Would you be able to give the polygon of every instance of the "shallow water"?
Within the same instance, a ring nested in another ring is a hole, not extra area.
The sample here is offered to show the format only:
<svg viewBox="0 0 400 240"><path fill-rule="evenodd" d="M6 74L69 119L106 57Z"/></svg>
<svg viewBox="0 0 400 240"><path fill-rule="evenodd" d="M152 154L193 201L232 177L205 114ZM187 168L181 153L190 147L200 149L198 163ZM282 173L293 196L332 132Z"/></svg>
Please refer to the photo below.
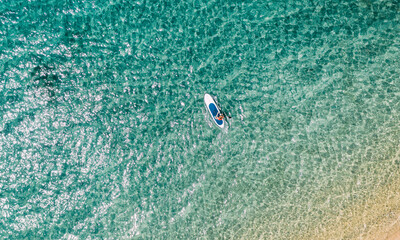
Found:
<svg viewBox="0 0 400 240"><path fill-rule="evenodd" d="M0 79L0 236L4 238L31 239L42 237L53 239L297 239L312 232L322 232L333 224L339 224L345 210L370 199L374 192L398 178L400 163L398 152L400 132L399 78L400 72L400 4L396 1L268 1L69 1L17 1L0 1L0 68L2 72ZM215 95L232 117L229 128L222 132L210 123L203 104L203 95L207 92ZM357 222L352 233L343 233L342 238L355 238L369 229L363 222ZM373 214L366 209L361 214ZM389 198L396 193L387 193Z"/></svg>

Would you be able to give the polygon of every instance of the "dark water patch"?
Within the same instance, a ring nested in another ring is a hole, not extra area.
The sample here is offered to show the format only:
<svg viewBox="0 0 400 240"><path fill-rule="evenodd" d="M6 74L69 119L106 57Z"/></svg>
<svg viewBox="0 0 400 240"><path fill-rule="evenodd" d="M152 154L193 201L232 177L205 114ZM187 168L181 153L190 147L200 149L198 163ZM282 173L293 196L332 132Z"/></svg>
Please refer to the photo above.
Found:
<svg viewBox="0 0 400 240"><path fill-rule="evenodd" d="M47 65L40 65L35 67L34 67L31 72L31 76L32 78L31 82L31 86L37 89L42 89L46 90L51 101L55 100L56 99L56 95L59 91L60 83L61 85L61 80L57 73L55 67Z"/></svg>

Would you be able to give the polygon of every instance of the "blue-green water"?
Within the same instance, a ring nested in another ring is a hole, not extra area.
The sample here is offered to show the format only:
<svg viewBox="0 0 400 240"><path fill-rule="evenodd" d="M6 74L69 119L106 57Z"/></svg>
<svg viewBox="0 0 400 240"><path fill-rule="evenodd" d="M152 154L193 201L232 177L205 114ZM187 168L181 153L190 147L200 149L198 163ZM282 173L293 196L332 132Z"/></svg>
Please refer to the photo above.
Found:
<svg viewBox="0 0 400 240"><path fill-rule="evenodd" d="M318 233L339 222L342 211L371 197L373 193L399 177L400 97L400 3L396 1L155 1L94 0L40 1L2 0L0 8L0 238L9 239L296 239L311 232ZM227 130L221 131L211 125L203 105L204 92L215 94L233 117ZM361 221L351 233L343 233L342 238L356 238L369 228Z"/></svg>

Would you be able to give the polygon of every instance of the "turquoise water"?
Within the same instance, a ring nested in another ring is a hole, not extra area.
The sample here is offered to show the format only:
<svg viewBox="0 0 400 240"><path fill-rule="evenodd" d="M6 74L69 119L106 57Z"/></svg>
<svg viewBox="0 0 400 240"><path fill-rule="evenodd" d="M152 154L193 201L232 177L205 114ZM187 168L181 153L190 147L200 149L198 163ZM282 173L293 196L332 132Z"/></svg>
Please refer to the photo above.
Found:
<svg viewBox="0 0 400 240"><path fill-rule="evenodd" d="M34 1L0 1L0 186L0 237L12 239L296 239L309 232L321 232L339 220L344 209L370 198L372 193L396 178L400 167L399 148L400 126L400 5L398 1L151 1L90 1ZM222 132L210 123L203 104L203 94L213 93L232 116L229 127ZM369 229L361 223L354 227L356 235L343 235L342 238L355 238Z"/></svg>

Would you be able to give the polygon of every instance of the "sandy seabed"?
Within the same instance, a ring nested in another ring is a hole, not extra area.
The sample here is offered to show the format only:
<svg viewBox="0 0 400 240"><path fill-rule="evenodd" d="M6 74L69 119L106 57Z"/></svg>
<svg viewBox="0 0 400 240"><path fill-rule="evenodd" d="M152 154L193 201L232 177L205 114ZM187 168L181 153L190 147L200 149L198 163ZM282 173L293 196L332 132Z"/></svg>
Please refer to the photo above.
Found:
<svg viewBox="0 0 400 240"><path fill-rule="evenodd" d="M369 240L400 240L400 177L396 176L394 180L389 184L379 189L369 199L351 207L345 210L344 216L337 219L336 223L329 226L325 226L322 231L317 231L312 233L308 233L302 236L301 239L333 239L346 239Z"/></svg>

